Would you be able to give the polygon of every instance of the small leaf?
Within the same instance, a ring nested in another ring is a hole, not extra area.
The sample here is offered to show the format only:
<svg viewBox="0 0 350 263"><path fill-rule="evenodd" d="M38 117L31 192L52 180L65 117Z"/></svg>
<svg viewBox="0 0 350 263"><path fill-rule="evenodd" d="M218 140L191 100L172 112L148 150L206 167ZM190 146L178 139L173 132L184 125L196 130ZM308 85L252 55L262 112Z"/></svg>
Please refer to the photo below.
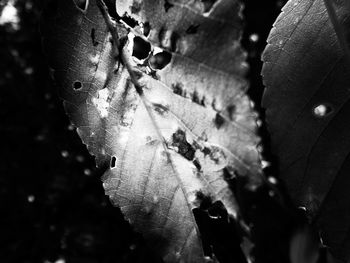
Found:
<svg viewBox="0 0 350 263"><path fill-rule="evenodd" d="M256 147L259 141L256 131L257 114L252 110L251 103L245 92L249 83L243 78L246 71L245 54L240 45L241 27L240 2L229 0L205 1L127 1L116 1L117 13L123 24L116 23L102 15L95 1L90 1L85 12L73 5L72 0L59 0L58 9L45 20L44 41L64 103L65 109L83 141L96 159L98 166L107 167L103 180L104 188L114 204L120 207L126 217L138 231L142 232L147 240L166 262L204 262L205 257L199 231L192 210L201 206L203 196L215 202L220 201L230 216L237 218L240 212L227 180L238 175L249 179L248 187L260 186L262 180L259 153ZM140 45L140 38L151 45L150 53L138 55L132 45ZM188 34L188 28L194 25L197 29ZM111 30L115 23L117 35Z"/></svg>
<svg viewBox="0 0 350 263"><path fill-rule="evenodd" d="M298 206L305 206L308 214L320 228L322 237L325 243L337 257L346 260L350 257L350 245L348 232L350 219L350 201L348 190L350 186L349 174L350 130L350 123L348 119L350 112L349 98L350 94L348 86L350 79L349 41L349 6L346 1L318 0L290 0L282 10L268 38L268 45L263 55L264 66L262 72L266 89L263 99L263 105L266 109L268 128L271 134L272 148L273 153L278 157L280 174L287 186L290 194Z"/></svg>

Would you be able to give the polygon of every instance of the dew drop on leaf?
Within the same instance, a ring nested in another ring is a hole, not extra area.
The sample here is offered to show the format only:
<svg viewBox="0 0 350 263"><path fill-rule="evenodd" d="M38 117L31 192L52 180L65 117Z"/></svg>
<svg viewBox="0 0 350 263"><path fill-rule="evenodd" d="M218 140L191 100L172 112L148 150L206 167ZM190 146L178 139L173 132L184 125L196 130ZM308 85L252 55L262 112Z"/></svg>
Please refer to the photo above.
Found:
<svg viewBox="0 0 350 263"><path fill-rule="evenodd" d="M28 202L31 203L35 201L35 196L33 195L29 195L27 198Z"/></svg>
<svg viewBox="0 0 350 263"><path fill-rule="evenodd" d="M324 104L319 104L321 105L316 106L313 110L314 115L317 117L324 117L330 114L332 111L331 107Z"/></svg>
<svg viewBox="0 0 350 263"><path fill-rule="evenodd" d="M61 152L61 156L65 158L67 158L69 154L68 151L64 150L62 151Z"/></svg>

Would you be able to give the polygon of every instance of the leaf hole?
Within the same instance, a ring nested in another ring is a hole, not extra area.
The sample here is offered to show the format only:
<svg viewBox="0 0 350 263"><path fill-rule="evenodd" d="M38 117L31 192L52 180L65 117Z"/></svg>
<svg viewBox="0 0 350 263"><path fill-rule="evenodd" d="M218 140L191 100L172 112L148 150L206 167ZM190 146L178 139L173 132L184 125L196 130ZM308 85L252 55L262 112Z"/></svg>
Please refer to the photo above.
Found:
<svg viewBox="0 0 350 263"><path fill-rule="evenodd" d="M188 160L192 161L194 158L195 154L195 150L189 142L188 144L186 137L186 133L183 131L179 129L172 135L172 146L177 148L177 152L182 156Z"/></svg>
<svg viewBox="0 0 350 263"><path fill-rule="evenodd" d="M116 6L114 1L107 0L107 1L105 0L104 2L107 7L108 11L108 13L114 20L118 21L120 18L116 11Z"/></svg>
<svg viewBox="0 0 350 263"><path fill-rule="evenodd" d="M136 20L129 16L125 13L121 19L124 22L129 26L132 28L133 28L138 25L138 22Z"/></svg>
<svg viewBox="0 0 350 263"><path fill-rule="evenodd" d="M146 38L149 34L151 30L151 27L149 22L145 22L143 25L143 33L145 37L146 35Z"/></svg>
<svg viewBox="0 0 350 263"><path fill-rule="evenodd" d="M140 60L147 58L151 50L151 46L149 42L146 41L140 37L136 36L134 39L133 51L132 56L133 56Z"/></svg>
<svg viewBox="0 0 350 263"><path fill-rule="evenodd" d="M318 104L320 105L316 105L313 109L313 113L316 117L321 118L325 117L332 113L333 111L332 107L330 105L324 104Z"/></svg>
<svg viewBox="0 0 350 263"><path fill-rule="evenodd" d="M169 0L165 0L164 6L165 12L168 12L169 9L174 6L173 4L169 3Z"/></svg>
<svg viewBox="0 0 350 263"><path fill-rule="evenodd" d="M198 31L199 25L191 25L187 28L186 33L187 34L196 34Z"/></svg>
<svg viewBox="0 0 350 263"><path fill-rule="evenodd" d="M116 158L114 155L111 159L110 168L112 169L116 167Z"/></svg>
<svg viewBox="0 0 350 263"><path fill-rule="evenodd" d="M86 11L88 7L89 1L87 0L74 0L75 5L81 10L84 11Z"/></svg>
<svg viewBox="0 0 350 263"><path fill-rule="evenodd" d="M164 68L164 67L170 63L172 56L172 54L166 51L162 51L162 52L156 54L151 57L149 61L149 64L152 69L159 70Z"/></svg>
<svg viewBox="0 0 350 263"><path fill-rule="evenodd" d="M82 83L79 81L75 81L73 84L73 89L76 90L80 90L82 87Z"/></svg>
<svg viewBox="0 0 350 263"><path fill-rule="evenodd" d="M210 12L213 6L217 0L201 0L202 3L204 7L204 13Z"/></svg>

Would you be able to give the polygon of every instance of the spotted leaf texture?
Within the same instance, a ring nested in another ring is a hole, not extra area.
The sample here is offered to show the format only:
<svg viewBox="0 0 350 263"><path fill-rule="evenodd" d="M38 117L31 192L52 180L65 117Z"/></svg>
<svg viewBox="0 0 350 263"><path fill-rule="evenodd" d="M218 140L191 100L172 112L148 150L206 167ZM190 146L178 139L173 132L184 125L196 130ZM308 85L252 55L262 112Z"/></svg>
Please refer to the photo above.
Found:
<svg viewBox="0 0 350 263"><path fill-rule="evenodd" d="M128 58L129 68L117 53L105 21L95 1L85 1L59 0L52 6L43 26L44 43L64 104L65 109L81 138L95 158L98 166L107 167L103 180L105 191L115 205L119 207L136 230L140 231L165 262L203 262L205 257L199 231L192 210L201 206L203 198L221 202L232 217L239 218L239 208L227 181L239 175L248 179L247 187L255 187L261 184L261 166L257 146L259 139L255 132L257 115L252 109L252 104L246 93L248 84L244 77L247 70L246 55L240 45L242 19L241 14L241 4L235 0L199 1L173 1L155 0L133 1L116 1L116 12L109 10L116 18L121 17L121 23L116 24L121 46L118 50L123 50ZM107 5L111 8L115 5L109 1Z"/></svg>
<svg viewBox="0 0 350 263"><path fill-rule="evenodd" d="M268 45L263 55L264 64L262 73L266 89L263 100L263 105L266 109L268 128L271 134L272 148L273 153L278 157L279 172L296 204L305 207L312 221L319 226L321 235L325 244L331 247L331 251L340 259L347 260L350 255L349 229L350 215L350 200L349 196L350 180L349 176L350 124L349 120L350 108L349 99L350 95L349 84L350 79L349 40L349 5L347 1L317 0L290 0L282 10L268 38Z"/></svg>

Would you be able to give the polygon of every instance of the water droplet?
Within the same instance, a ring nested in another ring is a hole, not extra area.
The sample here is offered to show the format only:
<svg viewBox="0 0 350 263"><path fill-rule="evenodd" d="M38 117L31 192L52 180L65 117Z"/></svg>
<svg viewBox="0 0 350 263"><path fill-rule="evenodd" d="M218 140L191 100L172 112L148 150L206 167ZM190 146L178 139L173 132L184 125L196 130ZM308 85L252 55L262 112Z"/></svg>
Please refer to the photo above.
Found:
<svg viewBox="0 0 350 263"><path fill-rule="evenodd" d="M33 74L34 70L32 67L27 67L24 71L24 72L26 75L30 75Z"/></svg>
<svg viewBox="0 0 350 263"><path fill-rule="evenodd" d="M9 24L14 30L18 30L19 28L20 19L18 15L18 12L15 6L14 5L14 1L8 1L7 5L4 7L0 15L0 25Z"/></svg>
<svg viewBox="0 0 350 263"><path fill-rule="evenodd" d="M58 259L53 263L66 263L65 259L64 258L60 258Z"/></svg>
<svg viewBox="0 0 350 263"><path fill-rule="evenodd" d="M68 151L64 150L62 151L61 152L61 156L65 158L67 158L69 154Z"/></svg>
<svg viewBox="0 0 350 263"><path fill-rule="evenodd" d="M268 176L268 181L272 184L277 184L277 179L274 177L270 176L269 178Z"/></svg>
<svg viewBox="0 0 350 263"><path fill-rule="evenodd" d="M302 206L300 206L297 208L305 211L307 211L306 207Z"/></svg>
<svg viewBox="0 0 350 263"><path fill-rule="evenodd" d="M317 117L324 117L331 113L332 112L332 108L331 107L324 104L320 104L320 105L315 106L313 110L314 115Z"/></svg>
<svg viewBox="0 0 350 263"><path fill-rule="evenodd" d="M45 136L42 134L40 134L36 136L35 139L35 140L41 142L39 141L44 141L45 140Z"/></svg>
<svg viewBox="0 0 350 263"><path fill-rule="evenodd" d="M77 155L76 158L77 161L81 163L84 161L84 157L81 155Z"/></svg>
<svg viewBox="0 0 350 263"><path fill-rule="evenodd" d="M130 250L135 250L137 246L135 245L137 244L131 244L129 247Z"/></svg>
<svg viewBox="0 0 350 263"><path fill-rule="evenodd" d="M262 169L264 169L270 166L270 162L268 162L264 160L261 161Z"/></svg>
<svg viewBox="0 0 350 263"><path fill-rule="evenodd" d="M258 42L259 40L259 35L255 33L253 35L252 33L249 37L249 40L254 43Z"/></svg>
<svg viewBox="0 0 350 263"><path fill-rule="evenodd" d="M29 195L27 198L28 202L31 203L35 201L35 196L33 195Z"/></svg>

